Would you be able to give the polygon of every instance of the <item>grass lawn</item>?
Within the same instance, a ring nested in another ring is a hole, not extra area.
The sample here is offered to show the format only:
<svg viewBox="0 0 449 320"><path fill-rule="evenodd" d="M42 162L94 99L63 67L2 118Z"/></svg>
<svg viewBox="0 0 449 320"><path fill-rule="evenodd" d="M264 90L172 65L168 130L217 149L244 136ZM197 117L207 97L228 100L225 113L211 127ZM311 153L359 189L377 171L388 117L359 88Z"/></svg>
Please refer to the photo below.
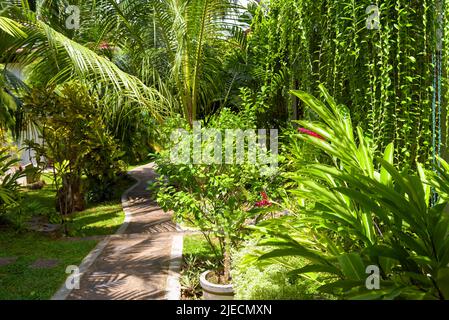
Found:
<svg viewBox="0 0 449 320"><path fill-rule="evenodd" d="M67 275L65 272L66 267L70 265L78 265L81 261L95 246L98 241L72 241L65 239L53 239L46 236L31 232L21 233L10 230L0 230L0 257L17 257L16 263L4 266L0 266L0 300L5 299L50 299L63 283ZM38 259L56 259L60 262L57 266L47 269L34 269L29 266Z"/></svg>
<svg viewBox="0 0 449 320"><path fill-rule="evenodd" d="M184 237L183 255L186 257L190 256L194 256L206 258L213 257L214 255L208 243L202 234L191 234Z"/></svg>
<svg viewBox="0 0 449 320"><path fill-rule="evenodd" d="M114 233L123 222L124 220L124 214L120 203L111 202L111 203L100 204L89 208L84 211L74 215L68 225L70 234L72 236L79 237L83 237L99 235L108 235Z"/></svg>
<svg viewBox="0 0 449 320"><path fill-rule="evenodd" d="M77 213L72 217L69 225L69 229L72 237L73 236L81 237L99 235L108 235L114 233L122 224L125 216L121 204L121 195L131 186L136 182L130 178L126 178L118 181L114 188L114 192L113 201L89 206L85 211Z"/></svg>
<svg viewBox="0 0 449 320"><path fill-rule="evenodd" d="M184 300L194 300L201 299L202 294L202 290L200 286L199 279L201 273L207 270L215 269L219 264L221 259L216 256L205 239L202 234L184 235L183 252L183 261L180 280L181 286L181 298Z"/></svg>
<svg viewBox="0 0 449 320"><path fill-rule="evenodd" d="M0 299L50 299L67 277L65 270L68 265L78 265L81 261L96 245L98 241L92 240L74 239L57 236L51 236L22 230L18 231L10 226L2 226L0 230L0 257L14 257L18 259L13 263L8 265L0 266ZM127 178L121 180L114 188L114 200L110 202L89 206L85 211L74 214L69 223L70 236L79 237L113 234L123 222L124 218L120 200L121 194L130 186L134 184L134 180ZM42 212L49 212L54 211L55 197L55 189L49 184L40 190L25 191L21 203L29 205L32 201L34 210ZM46 269L35 269L30 266L38 259L55 259L60 262L55 267Z"/></svg>

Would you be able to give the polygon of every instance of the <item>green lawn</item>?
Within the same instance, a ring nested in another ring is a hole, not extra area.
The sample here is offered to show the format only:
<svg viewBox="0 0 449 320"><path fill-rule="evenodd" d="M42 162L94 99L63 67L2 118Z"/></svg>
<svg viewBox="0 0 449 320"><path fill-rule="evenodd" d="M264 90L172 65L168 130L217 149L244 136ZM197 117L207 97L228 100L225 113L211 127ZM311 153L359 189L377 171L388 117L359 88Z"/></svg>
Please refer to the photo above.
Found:
<svg viewBox="0 0 449 320"><path fill-rule="evenodd" d="M98 241L74 241L62 239L52 239L46 236L34 233L17 233L11 230L0 230L0 257L18 257L17 261L12 264L4 266L0 266L0 300L5 299L50 299L64 281L67 276L65 272L66 267L70 265L78 265L81 261L95 246ZM34 269L29 266L37 259L56 259L60 261L57 266L49 269Z"/></svg>
<svg viewBox="0 0 449 320"><path fill-rule="evenodd" d="M98 241L79 239L81 237L113 234L123 222L124 218L120 200L120 196L130 185L134 184L134 180L128 178L120 181L114 188L114 201L90 206L85 211L74 214L71 218L69 224L70 235L77 238L69 238L58 236L49 236L22 230L18 231L10 226L4 226L0 228L0 257L18 257L14 263L0 267L0 299L49 299L62 284L67 276L65 270L68 265L78 265L81 261L96 245ZM33 202L31 208L37 212L49 212L54 211L55 197L55 190L51 185L47 185L41 190L26 191L21 202L28 205ZM53 268L45 269L34 269L29 266L38 259L57 259L60 263ZM24 212L23 214L28 217L33 214Z"/></svg>
<svg viewBox="0 0 449 320"><path fill-rule="evenodd" d="M205 238L201 234L185 235L184 237L183 246L183 261L180 280L182 291L182 300L194 300L201 299L202 294L202 290L200 286L199 279L201 273L207 270L215 269L220 263L220 259L216 257Z"/></svg>
<svg viewBox="0 0 449 320"><path fill-rule="evenodd" d="M99 235L106 235L114 233L124 221L124 213L121 204L121 195L131 186L135 183L135 180L129 178L118 181L114 188L114 200L110 202L94 205L89 207L84 211L76 214L70 219L69 228L72 236L82 236L80 237Z"/></svg>
<svg viewBox="0 0 449 320"><path fill-rule="evenodd" d="M193 234L191 235L185 235L183 242L183 256L191 256L202 257L206 259L214 256L214 255L208 243L202 234Z"/></svg>
<svg viewBox="0 0 449 320"><path fill-rule="evenodd" d="M111 203L102 204L91 207L84 211L76 214L69 223L70 236L82 237L98 235L108 235L114 233L123 222L124 220L124 214L120 203L111 202Z"/></svg>

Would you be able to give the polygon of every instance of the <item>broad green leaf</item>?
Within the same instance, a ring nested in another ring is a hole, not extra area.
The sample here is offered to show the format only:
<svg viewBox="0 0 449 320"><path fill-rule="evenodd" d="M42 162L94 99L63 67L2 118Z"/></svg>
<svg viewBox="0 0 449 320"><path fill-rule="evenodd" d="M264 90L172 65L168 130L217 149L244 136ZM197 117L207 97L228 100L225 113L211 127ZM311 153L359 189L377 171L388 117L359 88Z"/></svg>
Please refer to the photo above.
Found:
<svg viewBox="0 0 449 320"><path fill-rule="evenodd" d="M441 268L438 272L437 279L437 283L439 290L442 294L443 295L445 300L449 300L449 267L445 267L447 268Z"/></svg>
<svg viewBox="0 0 449 320"><path fill-rule="evenodd" d="M318 288L318 291L331 294L335 293L335 289L341 289L345 291L348 291L352 289L357 288L365 287L365 281L357 280L338 280L332 283L326 284Z"/></svg>
<svg viewBox="0 0 449 320"><path fill-rule="evenodd" d="M348 253L338 257L338 260L341 267L343 273L347 279L352 280L362 280L366 278L366 274L365 272L366 268L359 254L355 253Z"/></svg>
<svg viewBox="0 0 449 320"><path fill-rule="evenodd" d="M303 257L308 259L313 262L316 262L324 264L330 264L326 261L327 260L316 253L315 253L299 245L296 246L291 248L285 249L275 249L259 257L259 260L262 260L274 258L278 257L297 256Z"/></svg>
<svg viewBox="0 0 449 320"><path fill-rule="evenodd" d="M381 167L380 180L381 183L389 187L393 186L392 185L392 178L389 172L383 167ZM391 143L386 147L383 160L390 164L393 164L394 156L394 145L395 144Z"/></svg>
<svg viewBox="0 0 449 320"><path fill-rule="evenodd" d="M302 268L296 269L292 271L289 272L289 274L294 275L302 274L307 273L328 273L338 275L338 276L342 276L342 275L341 271L337 268L331 265L313 264L312 265L308 265Z"/></svg>

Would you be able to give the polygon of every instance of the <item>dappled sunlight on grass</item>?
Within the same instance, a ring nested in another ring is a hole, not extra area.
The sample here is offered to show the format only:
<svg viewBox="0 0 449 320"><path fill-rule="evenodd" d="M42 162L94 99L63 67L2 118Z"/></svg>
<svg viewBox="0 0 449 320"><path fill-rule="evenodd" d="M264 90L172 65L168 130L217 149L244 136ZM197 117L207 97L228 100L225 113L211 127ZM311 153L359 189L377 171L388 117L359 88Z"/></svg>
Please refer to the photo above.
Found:
<svg viewBox="0 0 449 320"><path fill-rule="evenodd" d="M90 204L86 210L72 214L68 220L69 239L57 234L41 234L29 231L23 228L18 229L8 225L0 225L0 258L14 258L11 263L0 266L0 299L50 299L63 283L67 275L65 271L68 265L78 265L82 260L97 244L98 240L86 239L78 239L84 237L112 235L124 221L124 213L120 202L121 195L128 187L134 184L134 180L129 178L121 178L114 188L114 198L112 202L97 204ZM36 215L43 216L56 215L55 203L56 192L49 179L45 179L47 184L40 190L24 190L21 201L23 208L21 215L27 220ZM58 261L57 265L49 268L34 268L30 266L39 259ZM30 206L31 202L36 205Z"/></svg>
<svg viewBox="0 0 449 320"><path fill-rule="evenodd" d="M120 203L113 203L109 204L104 204L96 206L75 214L69 224L70 236L83 236L106 235L116 232L114 231L124 222L124 213Z"/></svg>
<svg viewBox="0 0 449 320"><path fill-rule="evenodd" d="M63 282L67 275L64 271L68 265L78 265L83 258L93 249L98 241L70 241L62 239L55 240L43 235L31 232L23 233L18 233L11 230L1 230L0 235L0 257L15 257L18 259L13 263L8 265L0 266L0 299L50 299ZM59 262L55 267L40 269L30 267L37 259L55 259Z"/></svg>

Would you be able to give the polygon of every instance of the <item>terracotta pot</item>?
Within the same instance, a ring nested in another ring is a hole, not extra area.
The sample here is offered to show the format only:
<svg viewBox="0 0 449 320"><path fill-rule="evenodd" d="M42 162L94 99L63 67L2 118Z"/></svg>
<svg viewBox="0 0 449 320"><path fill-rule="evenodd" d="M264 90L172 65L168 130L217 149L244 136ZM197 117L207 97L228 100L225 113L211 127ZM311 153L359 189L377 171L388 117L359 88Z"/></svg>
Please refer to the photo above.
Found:
<svg viewBox="0 0 449 320"><path fill-rule="evenodd" d="M203 300L234 300L234 293L233 289L232 284L226 285L215 284L208 281L207 276L213 271L206 271L200 275L200 284L203 290Z"/></svg>

